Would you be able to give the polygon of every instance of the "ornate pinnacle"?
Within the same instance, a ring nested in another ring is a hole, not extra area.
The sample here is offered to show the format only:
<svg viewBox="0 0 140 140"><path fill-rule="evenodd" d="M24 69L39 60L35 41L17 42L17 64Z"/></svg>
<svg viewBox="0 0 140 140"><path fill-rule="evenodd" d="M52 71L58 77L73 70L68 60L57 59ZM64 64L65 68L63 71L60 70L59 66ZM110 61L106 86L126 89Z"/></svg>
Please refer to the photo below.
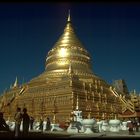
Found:
<svg viewBox="0 0 140 140"><path fill-rule="evenodd" d="M17 76L14 84L13 87L17 87L18 85L18 83Z"/></svg>
<svg viewBox="0 0 140 140"><path fill-rule="evenodd" d="M70 11L69 9L68 17L67 21L70 22L71 20Z"/></svg>

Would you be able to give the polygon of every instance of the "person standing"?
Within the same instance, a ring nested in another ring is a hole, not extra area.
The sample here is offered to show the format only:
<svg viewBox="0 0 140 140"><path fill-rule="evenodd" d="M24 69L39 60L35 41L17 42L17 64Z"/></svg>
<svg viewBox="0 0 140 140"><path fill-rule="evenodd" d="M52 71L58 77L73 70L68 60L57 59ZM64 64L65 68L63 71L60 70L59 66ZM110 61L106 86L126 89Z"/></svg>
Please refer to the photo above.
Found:
<svg viewBox="0 0 140 140"><path fill-rule="evenodd" d="M40 118L39 129L39 131L40 129L42 133L43 131L43 120L44 119Z"/></svg>
<svg viewBox="0 0 140 140"><path fill-rule="evenodd" d="M29 115L27 113L27 109L25 108L24 107L22 116L23 122L23 136L25 136L23 137L28 136L29 129L30 119Z"/></svg>
<svg viewBox="0 0 140 140"><path fill-rule="evenodd" d="M34 119L31 115L30 120L30 130L33 130L33 127Z"/></svg>
<svg viewBox="0 0 140 140"><path fill-rule="evenodd" d="M46 131L49 131L51 127L51 123L49 118L47 116L47 122L46 127Z"/></svg>
<svg viewBox="0 0 140 140"><path fill-rule="evenodd" d="M21 108L18 107L17 109L17 113L16 111L14 118L15 120L15 137L19 137L20 133L20 127L22 119Z"/></svg>
<svg viewBox="0 0 140 140"><path fill-rule="evenodd" d="M4 113L0 112L0 131L10 131L9 127L6 123L4 117L3 119L3 114Z"/></svg>
<svg viewBox="0 0 140 140"><path fill-rule="evenodd" d="M127 125L128 129L129 127L128 132L129 130L129 135L134 135L133 124L131 120Z"/></svg>

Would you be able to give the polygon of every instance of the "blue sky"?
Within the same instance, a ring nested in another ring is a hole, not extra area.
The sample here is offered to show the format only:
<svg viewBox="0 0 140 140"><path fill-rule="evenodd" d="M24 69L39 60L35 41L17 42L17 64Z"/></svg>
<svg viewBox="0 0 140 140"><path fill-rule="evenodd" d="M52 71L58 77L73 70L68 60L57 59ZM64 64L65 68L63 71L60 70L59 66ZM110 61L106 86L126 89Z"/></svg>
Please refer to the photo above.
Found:
<svg viewBox="0 0 140 140"><path fill-rule="evenodd" d="M109 83L113 83L113 80L121 79L125 80L130 91L134 89L138 92L140 92L140 62L139 64L140 56L140 3L96 3L1 3L0 6L0 76L0 92L4 91L7 88L14 83L16 75L18 78L20 83L27 82L44 71L45 67L45 59L48 52L53 46L59 37L63 32L66 22L69 8L71 11L72 21L77 35L86 48L90 53L92 60L93 72Z"/></svg>

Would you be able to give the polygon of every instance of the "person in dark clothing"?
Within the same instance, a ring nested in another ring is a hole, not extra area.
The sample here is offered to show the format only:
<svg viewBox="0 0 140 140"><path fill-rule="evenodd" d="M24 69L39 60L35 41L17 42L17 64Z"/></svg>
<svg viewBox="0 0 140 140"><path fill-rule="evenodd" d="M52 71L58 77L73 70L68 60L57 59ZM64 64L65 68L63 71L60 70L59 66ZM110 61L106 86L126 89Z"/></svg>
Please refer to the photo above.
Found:
<svg viewBox="0 0 140 140"><path fill-rule="evenodd" d="M34 119L31 115L30 120L30 130L33 130L33 127Z"/></svg>
<svg viewBox="0 0 140 140"><path fill-rule="evenodd" d="M135 134L133 130L133 125L132 121L128 123L127 126L129 128L128 131L129 131L129 135L135 135Z"/></svg>
<svg viewBox="0 0 140 140"><path fill-rule="evenodd" d="M47 116L47 119L46 130L49 131L51 127L51 123L49 118Z"/></svg>
<svg viewBox="0 0 140 140"><path fill-rule="evenodd" d="M6 123L3 117L3 114L4 113L0 112L0 131L10 131L9 128L9 127Z"/></svg>
<svg viewBox="0 0 140 140"><path fill-rule="evenodd" d="M138 132L138 121L136 120L133 121L133 125L134 127L136 132Z"/></svg>
<svg viewBox="0 0 140 140"><path fill-rule="evenodd" d="M41 130L43 133L43 119L42 118L40 119L39 130Z"/></svg>
<svg viewBox="0 0 140 140"><path fill-rule="evenodd" d="M23 122L23 136L28 136L29 127L30 119L29 115L27 113L27 109L25 108L24 107L22 116Z"/></svg>

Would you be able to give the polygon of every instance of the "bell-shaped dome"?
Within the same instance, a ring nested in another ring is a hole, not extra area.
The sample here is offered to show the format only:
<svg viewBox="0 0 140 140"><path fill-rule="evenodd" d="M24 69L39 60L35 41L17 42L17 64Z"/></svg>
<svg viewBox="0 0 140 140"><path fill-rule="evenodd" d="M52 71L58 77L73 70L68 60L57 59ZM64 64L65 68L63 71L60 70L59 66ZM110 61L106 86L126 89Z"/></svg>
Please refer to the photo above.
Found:
<svg viewBox="0 0 140 140"><path fill-rule="evenodd" d="M54 74L60 75L66 73L68 70L70 63L72 67L75 74L83 74L87 75L88 74L92 74L90 55L89 54L77 37L74 31L70 18L70 14L69 14L66 26L63 33L55 44L53 48L49 51L46 60L46 66L45 68L47 72L49 75Z"/></svg>

